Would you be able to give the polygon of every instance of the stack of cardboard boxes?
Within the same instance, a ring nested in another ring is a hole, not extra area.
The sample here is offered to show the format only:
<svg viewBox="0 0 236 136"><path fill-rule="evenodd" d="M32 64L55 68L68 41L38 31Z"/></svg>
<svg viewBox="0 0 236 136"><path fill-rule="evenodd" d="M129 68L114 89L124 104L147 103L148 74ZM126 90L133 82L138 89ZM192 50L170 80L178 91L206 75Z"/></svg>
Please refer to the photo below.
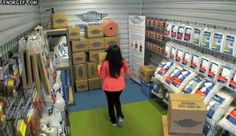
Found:
<svg viewBox="0 0 236 136"><path fill-rule="evenodd" d="M189 95L183 94L170 94L170 103L168 109L168 115L166 116L162 116L163 130L163 136L202 136L204 126L207 112L207 109L200 96L193 94L187 94Z"/></svg>

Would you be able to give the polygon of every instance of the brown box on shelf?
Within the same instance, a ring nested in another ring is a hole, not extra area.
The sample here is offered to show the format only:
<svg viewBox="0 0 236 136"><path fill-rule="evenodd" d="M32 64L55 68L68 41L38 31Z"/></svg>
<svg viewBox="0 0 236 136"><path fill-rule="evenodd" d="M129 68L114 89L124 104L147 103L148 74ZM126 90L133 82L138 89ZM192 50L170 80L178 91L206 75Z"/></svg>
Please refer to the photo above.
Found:
<svg viewBox="0 0 236 136"><path fill-rule="evenodd" d="M78 80L83 80L87 79L88 75L87 77L87 65L85 64L78 64L80 65L75 65L74 67L75 75L75 79Z"/></svg>
<svg viewBox="0 0 236 136"><path fill-rule="evenodd" d="M98 77L97 68L97 63L95 62L89 62L88 64L87 62L88 74L88 78L94 78Z"/></svg>
<svg viewBox="0 0 236 136"><path fill-rule="evenodd" d="M76 64L81 64L86 62L86 57L85 52L79 52L77 53L73 53L73 64L78 65Z"/></svg>
<svg viewBox="0 0 236 136"><path fill-rule="evenodd" d="M110 47L112 45L120 45L119 38L118 36L113 36L115 37L105 37L105 47L106 49Z"/></svg>
<svg viewBox="0 0 236 136"><path fill-rule="evenodd" d="M88 51L88 39L82 38L81 37L80 41L72 41L72 52L75 52Z"/></svg>
<svg viewBox="0 0 236 136"><path fill-rule="evenodd" d="M104 43L104 38L91 38L87 41L89 41L89 50L93 50L104 49L105 48Z"/></svg>
<svg viewBox="0 0 236 136"><path fill-rule="evenodd" d="M80 40L80 27L78 26L70 26L68 27L69 33L69 40Z"/></svg>
<svg viewBox="0 0 236 136"><path fill-rule="evenodd" d="M96 50L94 51L89 51L89 58L90 62L98 62L98 53L102 52L106 52L103 50Z"/></svg>
<svg viewBox="0 0 236 136"><path fill-rule="evenodd" d="M98 62L97 60L98 65L101 65L106 58L107 53L105 52L101 52L97 54Z"/></svg>
<svg viewBox="0 0 236 136"><path fill-rule="evenodd" d="M87 79L85 80L77 80L76 83L76 92L79 92L88 91L88 80Z"/></svg>
<svg viewBox="0 0 236 136"><path fill-rule="evenodd" d="M53 29L67 28L68 26L68 24L67 15L63 13L56 13L52 15L51 16L51 25Z"/></svg>
<svg viewBox="0 0 236 136"><path fill-rule="evenodd" d="M98 78L92 78L88 79L89 90L96 89L102 88L101 87L101 83L100 78L96 77Z"/></svg>
<svg viewBox="0 0 236 136"><path fill-rule="evenodd" d="M86 37L89 38L103 37L104 35L103 30L103 26L101 25L88 25L85 30L86 34Z"/></svg>
<svg viewBox="0 0 236 136"><path fill-rule="evenodd" d="M181 133L198 134L202 134L203 128L204 126L207 113L207 109L202 99L199 95L195 94L170 94L168 110L168 117L169 123L168 121L169 132L172 133Z"/></svg>
<svg viewBox="0 0 236 136"><path fill-rule="evenodd" d="M163 115L162 118L162 136L202 136L202 134L194 134L180 133L169 133L168 129L169 131L168 124L168 117L165 115Z"/></svg>
<svg viewBox="0 0 236 136"><path fill-rule="evenodd" d="M154 66L150 65L142 65L141 67L140 65L139 71L139 75L142 80L146 82L150 82L151 78L154 73L156 69Z"/></svg>

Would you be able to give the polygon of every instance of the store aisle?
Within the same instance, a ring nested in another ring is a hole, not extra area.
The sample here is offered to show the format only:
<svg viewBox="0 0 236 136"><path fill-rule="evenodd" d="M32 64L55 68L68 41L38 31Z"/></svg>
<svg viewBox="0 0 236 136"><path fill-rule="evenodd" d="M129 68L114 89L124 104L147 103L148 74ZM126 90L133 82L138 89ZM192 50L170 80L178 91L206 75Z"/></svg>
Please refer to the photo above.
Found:
<svg viewBox="0 0 236 136"><path fill-rule="evenodd" d="M125 120L122 128L112 127L109 121L108 122L107 109L105 108L97 109L78 112L74 112L70 113L71 132L72 136L128 136L160 136L162 131L161 130L161 115L166 114L166 111L159 106L158 106L156 101L154 100L150 100L139 102L128 104L126 104L122 106L125 117Z"/></svg>
<svg viewBox="0 0 236 136"><path fill-rule="evenodd" d="M91 91L79 93L76 93L75 97L76 101L75 105L69 107L69 112L74 112L84 110L95 109L105 107L107 106L106 98L104 93L102 90L98 89L98 90ZM126 81L127 86L126 90L122 93L121 98L122 105L123 104L128 103L141 101L148 100L148 97L143 94L141 90L139 85L132 80L128 79Z"/></svg>

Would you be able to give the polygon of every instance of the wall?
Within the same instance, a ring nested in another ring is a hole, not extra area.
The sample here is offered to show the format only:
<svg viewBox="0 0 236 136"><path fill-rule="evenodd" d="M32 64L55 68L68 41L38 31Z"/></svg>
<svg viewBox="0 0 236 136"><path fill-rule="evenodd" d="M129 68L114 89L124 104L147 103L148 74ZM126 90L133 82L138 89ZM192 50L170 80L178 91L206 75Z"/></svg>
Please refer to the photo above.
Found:
<svg viewBox="0 0 236 136"><path fill-rule="evenodd" d="M167 19L181 20L183 21L198 22L198 23L214 25L221 26L227 26L235 29L236 27L236 1L230 0L143 0L143 14L150 17L155 17Z"/></svg>
<svg viewBox="0 0 236 136"><path fill-rule="evenodd" d="M14 38L25 31L40 23L40 15L39 6L12 6L0 5L0 46L1 46L7 42Z"/></svg>
<svg viewBox="0 0 236 136"><path fill-rule="evenodd" d="M141 14L141 7L140 9L141 0L52 0L54 1L48 0L42 0L40 6L41 14L42 12L41 20L43 24L48 24L49 22L49 15L46 11L47 9L54 8L55 12L62 12L66 13L69 17L69 25L72 25L79 24L83 21L76 17L76 15L87 12L92 10L97 11L101 13L108 13L108 15L105 19L112 19L119 23L119 34L121 45L120 45L122 50L123 56L124 58L128 60L129 59L128 34L128 15L139 14ZM83 31L81 34L84 35Z"/></svg>

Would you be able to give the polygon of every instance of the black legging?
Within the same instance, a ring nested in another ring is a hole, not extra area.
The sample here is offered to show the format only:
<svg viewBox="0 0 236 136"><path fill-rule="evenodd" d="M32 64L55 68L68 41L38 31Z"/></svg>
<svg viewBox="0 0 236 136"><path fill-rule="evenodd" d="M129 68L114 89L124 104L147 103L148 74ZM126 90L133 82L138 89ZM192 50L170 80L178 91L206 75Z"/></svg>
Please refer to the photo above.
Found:
<svg viewBox="0 0 236 136"><path fill-rule="evenodd" d="M118 118L119 117L124 118L124 116L122 112L120 100L120 96L122 92L123 91L113 92L105 91L106 97L107 97L108 107L108 111L110 119L112 123L116 123L116 117ZM115 107L117 114L116 114L117 116L115 116L115 114L114 107Z"/></svg>

